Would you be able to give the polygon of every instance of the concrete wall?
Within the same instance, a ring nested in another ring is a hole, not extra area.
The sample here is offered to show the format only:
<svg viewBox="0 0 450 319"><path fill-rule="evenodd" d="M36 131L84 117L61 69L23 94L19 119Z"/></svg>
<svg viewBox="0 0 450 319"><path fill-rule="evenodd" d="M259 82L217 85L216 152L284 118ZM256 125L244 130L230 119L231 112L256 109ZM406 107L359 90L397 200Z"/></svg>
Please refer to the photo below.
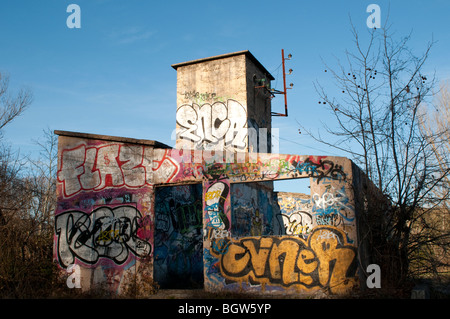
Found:
<svg viewBox="0 0 450 319"><path fill-rule="evenodd" d="M232 290L295 293L308 293L325 290L334 293L345 293L359 286L357 256L358 243L352 162L342 157L320 157L278 154L241 154L240 161L226 162L214 153L163 148L153 141L122 140L86 134L59 133L57 193L58 203L55 215L55 259L63 270L73 263L82 266L82 287L87 289L101 283L120 293L126 284L127 274L144 269L153 274L157 262L161 277L173 274L196 281L203 268L203 287L209 291ZM302 208L303 202L289 206L288 196L270 197L271 189L253 183L293 178L309 178L311 185L311 199L309 204ZM300 229L296 223L298 208L304 209L310 214L312 220L302 220L309 227ZM200 226L200 192L201 196L201 231ZM183 262L190 267L180 267ZM162 186L170 187L165 191Z"/></svg>
<svg viewBox="0 0 450 319"><path fill-rule="evenodd" d="M310 178L311 188L310 198L296 194L277 194L276 199L279 204L279 211L271 216L281 224L281 234L265 234L249 236L236 236L232 233L230 238L222 238L220 246L212 239L204 240L204 254L208 261L205 265L205 288L212 291L227 290L289 294L303 293L308 294L322 291L338 294L346 294L359 287L357 251L357 234L356 215L352 185L352 163L348 159L337 157L320 157L274 154L259 155L256 165L216 164L205 172L226 175L229 182L285 179L290 178Z"/></svg>
<svg viewBox="0 0 450 319"><path fill-rule="evenodd" d="M306 194L285 192L275 192L275 197L279 206L279 212L277 215L277 220L283 234L300 236L306 239L314 227L313 216L312 211L311 196Z"/></svg>
<svg viewBox="0 0 450 319"><path fill-rule="evenodd" d="M177 91L176 134L177 138L176 145L178 149L186 148L191 149L222 150L226 147L233 151L238 150L244 151L248 149L246 89L245 68L245 55L239 55L226 58L199 63L185 65L177 68ZM238 135L234 137L234 129L238 131Z"/></svg>
<svg viewBox="0 0 450 319"><path fill-rule="evenodd" d="M71 133L69 137L65 132L55 132L60 135L58 147L57 206L55 212L54 256L61 268L66 269L77 263L81 268L81 287L86 290L99 286L120 293L139 267L153 274L152 258L154 249L154 206L153 187L151 179L154 158L151 154L156 143L120 138L105 140L104 136Z"/></svg>
<svg viewBox="0 0 450 319"><path fill-rule="evenodd" d="M247 96L246 100L248 112L248 127L255 130L257 137L257 141L253 141L250 134L250 144L249 151L254 152L271 153L272 141L271 135L272 129L271 103L272 97L269 92L271 84L272 76L264 69L255 63L253 59L247 58L246 61L246 86Z"/></svg>
<svg viewBox="0 0 450 319"><path fill-rule="evenodd" d="M265 148L259 152L270 153L271 103L270 95L267 90L254 88L261 85L262 78L269 85L273 78L254 58L247 50L237 53L177 64L172 66L177 70L176 149L227 150L231 152L244 151L258 152L258 146L259 128L264 129L262 139ZM254 130L249 132L249 128ZM269 143L265 142L269 139Z"/></svg>
<svg viewBox="0 0 450 319"><path fill-rule="evenodd" d="M259 183L239 183L231 184L231 207L232 211L231 218L231 233L234 239L245 236L256 236L280 234L279 225L274 219L277 214L277 203L273 195L273 190L272 183L263 182Z"/></svg>

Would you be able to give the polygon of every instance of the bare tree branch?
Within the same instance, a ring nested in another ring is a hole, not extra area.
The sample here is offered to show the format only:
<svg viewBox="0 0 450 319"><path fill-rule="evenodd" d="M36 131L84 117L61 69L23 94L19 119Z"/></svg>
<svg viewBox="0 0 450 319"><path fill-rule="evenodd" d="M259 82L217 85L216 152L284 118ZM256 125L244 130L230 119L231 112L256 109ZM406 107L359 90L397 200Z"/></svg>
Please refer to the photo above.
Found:
<svg viewBox="0 0 450 319"><path fill-rule="evenodd" d="M9 91L9 76L4 75L0 73L0 130L2 129L13 120L24 112L32 102L33 98L32 92L26 89L22 89L18 92L16 96L12 97Z"/></svg>

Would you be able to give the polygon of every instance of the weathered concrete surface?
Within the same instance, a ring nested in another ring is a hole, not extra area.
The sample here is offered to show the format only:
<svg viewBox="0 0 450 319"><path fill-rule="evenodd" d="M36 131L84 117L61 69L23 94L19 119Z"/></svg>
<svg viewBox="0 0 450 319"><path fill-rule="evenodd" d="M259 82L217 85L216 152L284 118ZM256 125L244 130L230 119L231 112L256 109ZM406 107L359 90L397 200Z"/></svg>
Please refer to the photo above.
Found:
<svg viewBox="0 0 450 319"><path fill-rule="evenodd" d="M259 63L249 51L239 52L172 65L177 71L176 149L216 150L227 150L231 152L270 152L271 142L271 96L268 90L262 88L261 84L269 85L273 78L267 70ZM259 140L263 142L258 146Z"/></svg>
<svg viewBox="0 0 450 319"><path fill-rule="evenodd" d="M71 137L66 134L59 137L58 170L57 182L58 204L56 212L55 256L62 269L73 263L79 263L83 269L83 286L91 286L95 283L110 280L111 286L120 291L127 273L135 271L142 262L146 263L148 272L153 272L155 241L155 185L177 185L203 182L202 208L203 220L202 224L203 246L204 286L208 291L233 290L255 290L260 291L281 290L287 293L328 289L333 293L345 293L358 285L355 248L357 244L354 197L351 187L352 175L352 164L348 159L336 157L318 157L278 154L259 154L245 153L245 162L233 164L213 161L201 151L181 151L172 149L156 149L144 143L136 144L99 140L95 136ZM231 184L307 177L311 179L311 230L306 234L293 234L278 236L265 235L232 239ZM195 163L185 158L189 155L191 159L199 157L201 162Z"/></svg>
<svg viewBox="0 0 450 319"><path fill-rule="evenodd" d="M55 132L60 134L58 145L57 202L55 212L55 226L54 255L60 267L65 270L74 264L81 266L81 289L88 290L98 285L105 286L109 289L120 293L133 278L138 269L146 268L144 272L140 271L138 276L153 272L151 257L153 253L154 200L151 179L146 170L148 156L144 156L144 152L151 152L154 145L163 145L152 141L140 141L136 140L75 133L73 137L66 132Z"/></svg>

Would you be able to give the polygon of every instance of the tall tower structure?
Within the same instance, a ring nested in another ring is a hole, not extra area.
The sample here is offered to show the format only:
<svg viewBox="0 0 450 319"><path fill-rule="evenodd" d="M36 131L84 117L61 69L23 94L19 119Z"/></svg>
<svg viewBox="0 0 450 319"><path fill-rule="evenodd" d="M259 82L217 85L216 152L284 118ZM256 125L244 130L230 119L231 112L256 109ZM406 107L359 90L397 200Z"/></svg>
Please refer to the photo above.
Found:
<svg viewBox="0 0 450 319"><path fill-rule="evenodd" d="M237 153L271 153L271 133L271 100L273 96L270 85L274 78L266 69L249 51L245 50L171 65L177 72L176 148L223 152L226 162L240 161L240 156L228 156ZM268 235L273 233L273 219L275 203L273 195L273 181L255 182L253 183L235 183L230 185L231 200L230 227L226 229L232 236Z"/></svg>
<svg viewBox="0 0 450 319"><path fill-rule="evenodd" d="M233 152L256 152L271 153L271 102L270 81L275 79L250 52L247 50L175 64L171 66L177 71L177 102L176 125L176 149L211 150Z"/></svg>

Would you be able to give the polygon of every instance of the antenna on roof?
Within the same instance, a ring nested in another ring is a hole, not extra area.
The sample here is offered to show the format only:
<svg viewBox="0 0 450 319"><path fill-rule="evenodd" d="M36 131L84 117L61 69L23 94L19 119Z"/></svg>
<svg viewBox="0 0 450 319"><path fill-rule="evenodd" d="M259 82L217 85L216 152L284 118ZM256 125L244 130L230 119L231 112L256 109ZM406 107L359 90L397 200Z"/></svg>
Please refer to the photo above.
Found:
<svg viewBox="0 0 450 319"><path fill-rule="evenodd" d="M285 64L285 60L289 60L292 58L292 54L288 54L287 58L284 57L284 49L281 50L282 60L283 81L283 86L284 90L282 91L272 89L272 93L275 94L283 94L284 96L285 111L283 115L283 113L270 112L272 116L279 116L286 117L288 116L287 99L287 89L291 89L293 88L293 83L289 83L289 88L286 85L286 77ZM286 75L288 75L292 74L293 70L289 68L289 73Z"/></svg>

